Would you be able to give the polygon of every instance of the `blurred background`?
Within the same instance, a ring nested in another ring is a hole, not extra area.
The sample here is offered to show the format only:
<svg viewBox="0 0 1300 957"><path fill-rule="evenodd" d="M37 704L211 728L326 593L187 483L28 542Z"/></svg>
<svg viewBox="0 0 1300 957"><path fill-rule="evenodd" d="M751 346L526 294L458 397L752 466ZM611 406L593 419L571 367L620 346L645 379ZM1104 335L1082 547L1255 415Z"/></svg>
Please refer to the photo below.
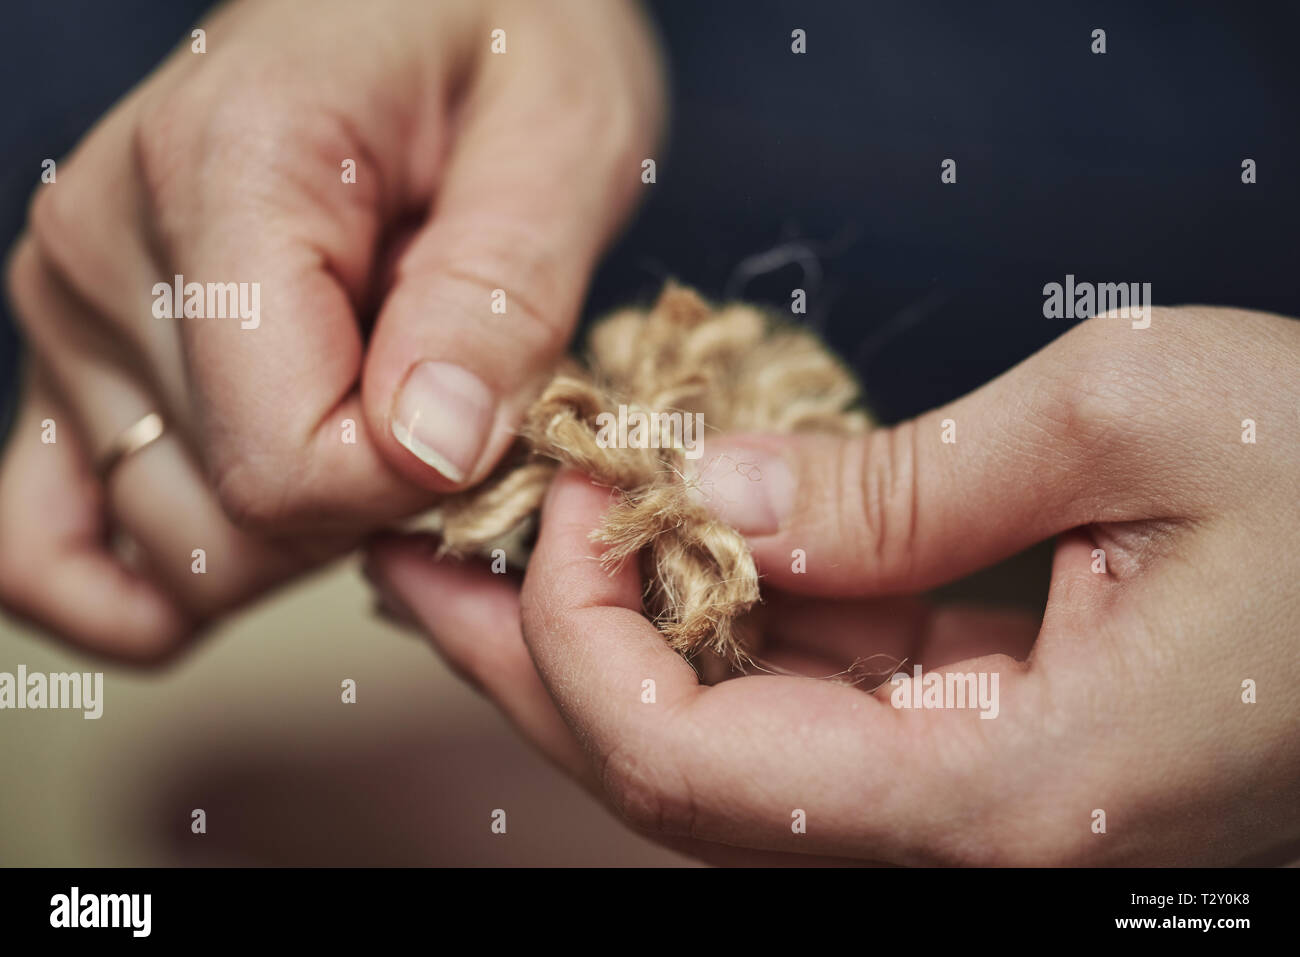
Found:
<svg viewBox="0 0 1300 957"><path fill-rule="evenodd" d="M80 711L0 711L0 866L349 865L658 865L686 861L635 836L519 739L496 710L447 671L420 637L385 623L370 612L370 591L351 561L282 592L208 635L193 652L160 674L110 667L6 623L0 623L0 671L105 671L103 717L86 721ZM207 835L191 834L191 811L206 811ZM356 705L341 704L343 679L356 680ZM491 834L491 814L506 810L507 834Z"/></svg>
<svg viewBox="0 0 1300 957"><path fill-rule="evenodd" d="M954 398L992 378L1066 330L1069 321L1042 318L1042 286L1072 273L1081 280L1150 282L1158 305L1206 302L1300 315L1296 230L1300 205L1296 5L1065 3L887 3L660 0L649 5L670 54L673 126L644 208L596 275L585 319L653 294L672 275L716 298L743 297L787 310L792 287L808 290L808 323L855 366L878 417L892 422ZM164 673L121 671L75 656L0 618L0 671L106 670L105 717L85 722L79 712L3 712L0 723L0 864L666 864L682 860L633 837L517 740L495 711L449 675L423 643L374 618L356 569L344 562L236 617ZM13 242L44 158L64 156L93 121L186 35L209 4L192 0L33 0L5 5L0 33L0 246ZM1036 606L1047 577L1041 550L952 591ZM0 324L0 370L8 403L19 348L7 316ZM209 835L190 835L190 809L207 810ZM359 703L341 708L339 682L355 678ZM489 833L492 809L508 810L508 836ZM958 161L957 184L939 184L943 159ZM807 31L808 54L790 53L792 29ZM1092 29L1107 30L1107 54L1090 53ZM1258 183L1242 185L1241 161L1256 160Z"/></svg>

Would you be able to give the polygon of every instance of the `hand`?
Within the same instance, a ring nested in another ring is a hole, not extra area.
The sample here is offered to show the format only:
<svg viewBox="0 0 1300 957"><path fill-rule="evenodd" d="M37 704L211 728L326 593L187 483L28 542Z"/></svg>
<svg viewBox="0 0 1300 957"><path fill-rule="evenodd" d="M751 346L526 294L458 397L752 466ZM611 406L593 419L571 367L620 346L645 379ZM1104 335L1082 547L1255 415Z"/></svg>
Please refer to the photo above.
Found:
<svg viewBox="0 0 1300 957"><path fill-rule="evenodd" d="M6 606L92 649L139 659L163 657L178 648L198 624L355 542L364 531L429 506L439 493L477 482L504 451L535 383L567 344L594 262L632 206L663 111L657 55L648 31L630 4L459 0L301 3L244 1L224 5L207 21L204 54L185 44L100 121L37 194L7 271L11 298L34 357L26 407L0 474L0 599ZM179 274L185 283L235 283L258 288L257 309L231 318L158 317L159 292ZM124 461L101 487L90 466L124 428L156 409L168 423L163 438ZM142 552L142 567L125 569L103 542L109 526L124 528ZM60 448L42 446L40 422L58 421ZM207 576L191 575L192 549L208 550ZM505 31L506 53L490 52L497 29ZM504 290L506 314L491 311L496 289Z"/></svg>
<svg viewBox="0 0 1300 957"><path fill-rule="evenodd" d="M388 538L372 548L368 568L389 602L429 631L436 646L558 764L599 792L635 827L705 849L710 843L910 864L1214 864L1256 856L1300 836L1300 652L1300 554L1293 542L1300 504L1300 449L1294 431L1300 324L1238 309L1155 309L1148 330L1105 316L1086 322L1001 377L954 404L859 440L749 435L707 446L700 492L715 510L747 534L766 584L778 589L758 617L761 660L825 676L875 653L941 672L999 676L997 717L985 721L978 709L914 710L894 708L892 683L872 694L832 681L756 674L705 687L640 613L641 582L631 566L609 578L588 536L610 495L569 473L553 486L521 594L482 568L434 563L416 540ZM904 595L956 578L1058 535L1048 605L1042 623L970 609L925 609ZM792 550L806 550L807 573L791 570ZM1258 429L1254 444L1241 441L1247 417ZM791 830L796 809L806 814L806 834ZM956 423L956 443L944 444L945 419ZM1256 684L1258 704L1243 701L1247 680ZM655 703L641 699L646 679L655 681Z"/></svg>

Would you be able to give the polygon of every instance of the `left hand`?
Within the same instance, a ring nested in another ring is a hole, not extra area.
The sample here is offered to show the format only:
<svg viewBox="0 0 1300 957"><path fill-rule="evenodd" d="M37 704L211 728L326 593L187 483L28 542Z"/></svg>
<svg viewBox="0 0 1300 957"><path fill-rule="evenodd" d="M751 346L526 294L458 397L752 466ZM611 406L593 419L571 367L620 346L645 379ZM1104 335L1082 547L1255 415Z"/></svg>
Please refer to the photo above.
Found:
<svg viewBox="0 0 1300 957"><path fill-rule="evenodd" d="M602 548L587 538L608 505L611 493L566 470L552 486L522 589L517 578L492 573L483 563L434 558L436 540L426 535L386 535L368 550L366 570L390 618L426 634L451 669L495 704L529 742L644 837L711 864L749 866L847 863L845 856L876 862L920 859L898 845L909 825L924 829L936 795L952 790L925 773L906 779L924 764L893 714L857 687L800 677L750 676L708 687L641 614L642 584L634 561L610 577L598 560ZM838 675L862 653L890 659L866 688L884 681L893 665L927 647L926 662L941 663L998 646L1024 658L1037 630L1033 617L1018 612L952 608L938 613L916 598L828 601L773 593L759 610L758 656L765 665L813 676ZM809 813L808 835L795 835L790 828L795 807ZM862 837L847 844L841 825L858 819ZM655 681L655 703L642 702L646 678ZM859 759L866 776L848 773Z"/></svg>
<svg viewBox="0 0 1300 957"><path fill-rule="evenodd" d="M641 613L642 583L633 564L609 577L589 536L611 494L568 472L551 489L521 593L480 567L433 564L415 543L388 539L371 550L371 573L386 596L427 629L444 655L493 699L536 744L644 831L692 841L907 864L1228 864L1269 855L1300 836L1300 706L1289 691L1299 680L1296 529L1300 447L1293 441L1295 370L1300 364L1300 322L1242 309L1154 309L1149 329L1108 317L1090 319L976 392L919 418L857 438L749 436L723 454L716 439L705 459L756 463L740 477L721 475L702 484L722 517L746 535L769 592L758 613L760 659L804 674L831 675L872 652L936 673L980 673L1001 679L994 721L968 708L901 709L889 683L873 695L843 684L777 675L745 676L706 687ZM1054 535L1057 545L1044 620L974 609L929 609L905 597L982 568ZM807 548L810 574L790 568L794 547ZM958 424L955 444L939 441L949 419Z"/></svg>

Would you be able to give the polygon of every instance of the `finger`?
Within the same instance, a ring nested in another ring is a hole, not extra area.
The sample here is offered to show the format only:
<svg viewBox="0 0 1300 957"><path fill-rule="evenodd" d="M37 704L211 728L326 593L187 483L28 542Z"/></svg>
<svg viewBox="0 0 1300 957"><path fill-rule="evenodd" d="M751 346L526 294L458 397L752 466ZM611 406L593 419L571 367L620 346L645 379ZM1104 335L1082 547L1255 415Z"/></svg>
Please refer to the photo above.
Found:
<svg viewBox="0 0 1300 957"><path fill-rule="evenodd" d="M389 462L405 476L432 489L446 491L482 479L510 444L520 417L569 341L595 260L640 191L639 164L658 123L649 96L621 93L632 65L608 62L624 47L613 36L592 37L525 4L504 15L503 29L529 38L502 55L483 57L465 105L463 118L430 219L403 256L396 284L383 306L366 360L362 389L368 420ZM589 89L587 75L614 78L601 89Z"/></svg>
<svg viewBox="0 0 1300 957"><path fill-rule="evenodd" d="M1108 371L1115 361L1106 355L1113 337L1135 334L1125 325L1097 319L1080 326L996 380L960 400L908 422L849 439L814 436L736 436L706 447L696 493L701 501L747 536L761 573L775 586L807 594L843 596L923 590L977 570L1064 530L1099 520L1115 521L1190 513L1199 494L1194 479L1165 462L1184 430L1179 417L1140 400L1130 380Z"/></svg>
<svg viewBox="0 0 1300 957"><path fill-rule="evenodd" d="M120 461L102 484L102 504L114 527L126 531L145 561L148 574L198 622L231 609L299 571L341 551L350 539L323 535L275 543L238 529L228 520L197 467L176 424L168 422L162 437ZM10 279L15 306L20 315L41 317L25 323L42 331L33 344L49 374L51 387L61 398L85 442L90 462L99 460L125 428L158 409L160 400L139 380L134 363L102 324L85 317L89 309L38 256L16 257Z"/></svg>
<svg viewBox="0 0 1300 957"><path fill-rule="evenodd" d="M406 174L406 123L393 104L366 101L366 84L351 77L269 101L246 88L156 106L143 117L138 155L165 271L152 289L154 314L141 320L177 325L194 391L206 468L226 511L240 523L273 528L370 525L412 512L428 502L428 496L394 474L379 454L364 423L358 391L363 349L360 319L372 296L376 257L385 229L431 185ZM177 164L194 146L175 142L177 130L193 130L192 114L208 116L207 138L238 130L211 161ZM341 166L346 158L358 164L355 182L345 180ZM181 302L191 302L204 318L176 313ZM257 136L246 135L250 116L258 119ZM418 120L441 130L441 115Z"/></svg>
<svg viewBox="0 0 1300 957"><path fill-rule="evenodd" d="M964 662L962 666L1000 675L1000 721L981 721L972 710L921 711L896 709L886 700L831 682L768 676L744 677L701 690L685 662L669 651L657 631L638 613L640 592L634 573L606 576L588 534L607 504L606 494L566 472L553 485L524 587L524 633L543 678L566 718L594 757L612 801L633 824L654 831L767 849L854 855L903 863L947 861L968 851L950 846L951 834L935 829L935 821L963 819L962 840L998 842L1007 830L993 825L1012 800L1025 750L1039 743L1027 730L1042 717L1042 684L1017 663L1001 656ZM796 811L820 825L800 834L790 826ZM656 704L641 701L641 680L655 678Z"/></svg>
<svg viewBox="0 0 1300 957"><path fill-rule="evenodd" d="M75 421L38 374L29 376L23 401L0 465L0 599L7 608L46 629L70 638L91 652L131 660L156 660L176 651L193 627L186 612L152 581L127 569L110 549L103 519L102 491L90 471L87 455Z"/></svg>
<svg viewBox="0 0 1300 957"><path fill-rule="evenodd" d="M190 426L190 406L178 329L173 323L149 321L150 290L164 273L151 247L152 239L141 216L148 200L135 164L135 141L143 90L136 90L104 116L67 157L58 161L54 180L37 188L29 208L29 232L19 240L16 256L35 254L22 248L33 243L41 258L91 307L87 319L106 318L118 338L126 340L141 359L140 372L164 401L169 420ZM29 335L39 335L39 329L28 329ZM170 62L163 72L175 71Z"/></svg>
<svg viewBox="0 0 1300 957"><path fill-rule="evenodd" d="M367 548L365 573L383 597L401 609L422 630L450 668L493 701L526 739L539 749L543 754L589 789L595 784L588 760L556 708L537 673L521 634L517 581L496 575L484 566L447 559L435 560L435 547L426 536L389 536L378 538Z"/></svg>
<svg viewBox="0 0 1300 957"><path fill-rule="evenodd" d="M587 537L609 504L609 490L596 487L570 470L563 470L551 484L539 538L524 581L522 610L523 632L540 675L572 728L600 768L607 765L611 756L632 742L658 733L664 714L672 714L701 691L696 675L686 661L670 650L659 633L642 615L640 578L631 562L610 575L598 560L602 549Z"/></svg>
<svg viewBox="0 0 1300 957"><path fill-rule="evenodd" d="M1028 657L1041 625L1036 615L1017 610L955 604L938 606L913 598L828 601L824 599L778 593L770 594L762 606L764 643L759 659L787 667L800 660L818 669L814 671L793 669L812 676L841 675L867 688L885 681L897 670L910 671L916 665L933 670L964 659L1000 654L1022 661Z"/></svg>
<svg viewBox="0 0 1300 957"><path fill-rule="evenodd" d="M530 743L598 798L605 798L591 764L539 678L521 634L518 591L515 583L480 566L435 559L430 541L423 536L386 536L376 539L367 550L366 573L379 592L424 631L450 667L489 697ZM664 838L660 843L705 862L725 866L804 866L837 863L833 858L758 852L679 838Z"/></svg>
<svg viewBox="0 0 1300 957"><path fill-rule="evenodd" d="M1041 622L1037 616L1019 609L986 607L977 605L958 604L934 608L923 637L916 650L914 662L927 670L941 670L967 660L1000 655L1022 663L1028 659L1041 628Z"/></svg>

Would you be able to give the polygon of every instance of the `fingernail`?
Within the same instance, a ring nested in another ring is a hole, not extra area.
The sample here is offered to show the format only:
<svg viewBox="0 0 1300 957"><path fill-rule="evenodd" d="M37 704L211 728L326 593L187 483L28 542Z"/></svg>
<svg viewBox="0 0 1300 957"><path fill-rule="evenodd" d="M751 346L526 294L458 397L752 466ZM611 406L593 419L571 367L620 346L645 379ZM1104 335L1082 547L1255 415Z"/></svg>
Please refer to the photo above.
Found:
<svg viewBox="0 0 1300 957"><path fill-rule="evenodd" d="M473 374L458 366L446 362L424 361L413 367L396 397L391 418L391 430L394 437L416 457L451 481L461 484L472 471L484 447L495 413L495 400L487 386Z"/></svg>
<svg viewBox="0 0 1300 957"><path fill-rule="evenodd" d="M784 458L769 451L743 447L719 447L715 443L692 478L690 494L718 518L745 535L762 536L776 533L791 512L795 491L795 478Z"/></svg>

